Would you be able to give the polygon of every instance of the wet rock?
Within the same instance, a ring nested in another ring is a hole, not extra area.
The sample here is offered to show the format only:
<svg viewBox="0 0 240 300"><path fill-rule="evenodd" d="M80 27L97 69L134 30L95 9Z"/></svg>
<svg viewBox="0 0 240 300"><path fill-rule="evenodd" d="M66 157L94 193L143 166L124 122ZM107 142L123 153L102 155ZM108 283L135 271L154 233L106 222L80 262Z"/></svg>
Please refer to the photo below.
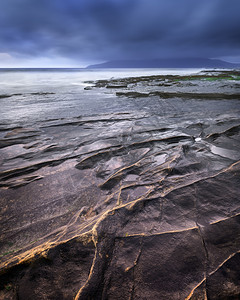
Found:
<svg viewBox="0 0 240 300"><path fill-rule="evenodd" d="M117 92L121 99L115 97L116 103L133 103L134 107L125 111L61 118L54 118L29 124L1 124L1 139L0 202L2 209L0 220L1 233L0 254L0 298L7 299L147 299L238 299L240 295L239 284L240 219L239 198L240 191L239 132L239 94L229 86L223 88L219 81L227 82L239 72L211 72L188 76L149 76L97 81L93 84L109 94ZM42 96L46 94L34 93L34 97ZM109 98L108 106L112 103L113 98Z"/></svg>

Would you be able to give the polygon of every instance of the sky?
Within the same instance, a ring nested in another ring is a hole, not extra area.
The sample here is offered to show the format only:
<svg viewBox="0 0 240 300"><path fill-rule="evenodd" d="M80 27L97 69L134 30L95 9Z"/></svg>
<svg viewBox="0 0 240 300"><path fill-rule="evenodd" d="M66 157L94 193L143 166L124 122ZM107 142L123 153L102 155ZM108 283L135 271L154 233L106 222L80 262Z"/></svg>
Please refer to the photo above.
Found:
<svg viewBox="0 0 240 300"><path fill-rule="evenodd" d="M191 57L218 58L233 62L240 63L240 0L105 0L0 0L0 67L84 67L90 64L99 63L111 60L152 59Z"/></svg>

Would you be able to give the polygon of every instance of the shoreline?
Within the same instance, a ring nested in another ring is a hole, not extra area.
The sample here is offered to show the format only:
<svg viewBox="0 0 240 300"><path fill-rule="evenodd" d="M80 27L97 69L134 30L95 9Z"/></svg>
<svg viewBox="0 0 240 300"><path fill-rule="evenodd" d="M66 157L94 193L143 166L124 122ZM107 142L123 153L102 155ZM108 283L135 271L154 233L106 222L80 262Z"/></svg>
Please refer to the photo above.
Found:
<svg viewBox="0 0 240 300"><path fill-rule="evenodd" d="M1 195L3 211L0 219L2 230L0 297L31 299L45 295L61 299L108 299L149 298L154 299L200 298L207 294L211 299L220 294L228 296L240 293L233 285L238 269L240 243L239 206L240 145L239 96L239 71L225 71L218 74L208 72L194 75L163 75L134 77L86 82L89 89L83 90L82 98L76 98L77 93L70 97L73 110L84 101L83 107L91 104L86 100L90 98L94 107L107 107L109 111L93 115L64 116L50 120L30 120L27 127L16 125L12 127L3 125L1 132ZM59 103L61 89L47 92L14 93L8 99L28 105L29 98L35 106L36 101L50 105L55 98L57 108L67 112L68 102Z"/></svg>

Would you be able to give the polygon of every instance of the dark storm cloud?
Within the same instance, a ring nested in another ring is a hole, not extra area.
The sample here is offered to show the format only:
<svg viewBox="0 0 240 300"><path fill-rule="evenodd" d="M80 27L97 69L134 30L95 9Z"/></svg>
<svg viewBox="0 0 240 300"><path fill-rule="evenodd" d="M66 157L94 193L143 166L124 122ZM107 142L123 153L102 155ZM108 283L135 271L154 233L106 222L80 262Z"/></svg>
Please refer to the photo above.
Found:
<svg viewBox="0 0 240 300"><path fill-rule="evenodd" d="M34 57L42 56L51 57L57 56L68 57L76 60L101 60L133 58L147 58L193 56L215 57L222 56L239 56L240 42L240 20L239 16L240 6L240 0L205 0L199 1L193 0L71 0L0 0L0 52L17 56Z"/></svg>

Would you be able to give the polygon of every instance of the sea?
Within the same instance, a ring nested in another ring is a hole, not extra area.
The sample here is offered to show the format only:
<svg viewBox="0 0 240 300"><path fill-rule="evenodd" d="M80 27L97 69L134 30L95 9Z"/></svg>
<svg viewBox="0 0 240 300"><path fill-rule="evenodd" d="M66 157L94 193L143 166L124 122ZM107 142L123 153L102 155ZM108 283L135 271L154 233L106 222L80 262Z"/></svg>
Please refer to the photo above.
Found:
<svg viewBox="0 0 240 300"><path fill-rule="evenodd" d="M183 75L197 73L201 69L105 69L101 70L75 69L0 69L1 122L5 124L15 124L45 120L55 118L61 118L95 114L107 112L113 112L136 109L132 104L123 105L118 102L116 98L107 93L100 90L96 92L85 91L83 88L89 85L88 81L108 79L156 75L176 74ZM3 95L12 96L4 98Z"/></svg>

